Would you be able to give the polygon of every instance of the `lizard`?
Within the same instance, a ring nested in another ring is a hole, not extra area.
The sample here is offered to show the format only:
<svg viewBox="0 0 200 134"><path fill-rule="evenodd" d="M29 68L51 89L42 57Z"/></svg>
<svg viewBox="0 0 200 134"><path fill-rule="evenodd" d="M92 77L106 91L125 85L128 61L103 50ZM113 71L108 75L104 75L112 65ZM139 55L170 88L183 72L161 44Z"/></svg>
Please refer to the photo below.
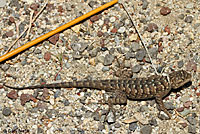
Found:
<svg viewBox="0 0 200 134"><path fill-rule="evenodd" d="M191 81L191 79L192 75L184 70L179 70L168 74L168 76L158 75L152 75L148 77L128 78L115 79L99 80L84 80L67 82L55 83L39 85L23 87L15 87L4 84L4 86L10 88L18 90L44 88L89 88L93 89L104 90L108 92L114 93L115 97L109 98L108 103L113 105L120 104L125 104L127 103L127 99L139 100L150 99L155 99L160 109L160 111L162 111L168 115L169 119L171 118L171 114L169 113L165 107L162 99L167 95L169 94L172 89L177 89L181 87L187 83Z"/></svg>

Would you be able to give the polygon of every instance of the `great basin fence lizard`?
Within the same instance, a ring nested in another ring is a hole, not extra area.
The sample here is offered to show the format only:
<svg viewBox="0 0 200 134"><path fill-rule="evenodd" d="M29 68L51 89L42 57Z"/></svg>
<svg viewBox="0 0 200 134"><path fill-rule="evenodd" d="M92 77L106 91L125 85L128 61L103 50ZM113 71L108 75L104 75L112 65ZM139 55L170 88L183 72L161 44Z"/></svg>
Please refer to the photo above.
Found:
<svg viewBox="0 0 200 134"><path fill-rule="evenodd" d="M168 76L154 75L148 77L142 78L130 78L103 80L94 80L76 81L68 82L56 83L40 85L24 87L14 87L4 84L6 87L19 90L29 89L44 88L89 88L101 90L104 90L108 92L112 92L115 96L111 98L109 98L109 104L126 104L127 102L127 98L130 99L136 100L145 99L150 99L155 98L155 99L157 103L160 108L160 110L164 112L171 118L171 116L165 107L162 100L171 90L172 89L177 89L184 85L185 84L191 81L191 74L183 70L179 70L181 71L175 71L169 74Z"/></svg>

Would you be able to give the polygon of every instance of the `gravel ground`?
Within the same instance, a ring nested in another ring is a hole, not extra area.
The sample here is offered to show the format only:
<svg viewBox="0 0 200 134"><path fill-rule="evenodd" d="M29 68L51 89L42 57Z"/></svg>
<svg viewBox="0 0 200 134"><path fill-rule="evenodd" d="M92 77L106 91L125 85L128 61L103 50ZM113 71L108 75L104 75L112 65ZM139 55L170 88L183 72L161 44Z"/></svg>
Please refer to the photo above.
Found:
<svg viewBox="0 0 200 134"><path fill-rule="evenodd" d="M129 100L126 106L117 105L113 107L116 109L115 114L111 112L106 116L108 106L100 104L106 91L102 91L87 89L36 89L32 91L17 91L3 87L1 83L5 82L13 86L25 86L39 84L74 80L89 79L108 79L113 78L113 70L109 68L119 69L119 67L114 57L119 57L120 61L125 57L125 67L131 69L133 73L133 77L145 77L155 72L136 32L124 9L118 4L62 32L35 46L0 65L0 133L52 133L87 134L94 133L135 134L139 133L146 134L172 134L200 133L200 79L200 0L183 1L139 0L121 0L136 24L139 32L146 43L150 54L156 67L158 72L169 72L172 70L184 69L193 74L192 84L177 92L173 92L164 99L165 106L173 115L171 120L166 120L164 114L159 114L156 104L154 100L140 101L133 101ZM44 34L59 26L96 8L109 1L107 0L102 1L82 0L51 0L34 24L33 24L28 38L25 33L20 40L13 48L16 48L23 44ZM24 30L29 23L30 13L37 14L44 4L44 0L0 0L0 55L3 55L9 48L14 41Z"/></svg>

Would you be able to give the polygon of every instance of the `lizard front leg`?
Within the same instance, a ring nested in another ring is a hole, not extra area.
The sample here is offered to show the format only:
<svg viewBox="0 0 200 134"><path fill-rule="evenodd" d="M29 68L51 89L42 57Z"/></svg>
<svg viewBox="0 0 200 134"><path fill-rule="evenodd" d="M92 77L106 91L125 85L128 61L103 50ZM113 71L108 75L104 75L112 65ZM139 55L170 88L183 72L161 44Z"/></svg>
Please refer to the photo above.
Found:
<svg viewBox="0 0 200 134"><path fill-rule="evenodd" d="M160 109L160 110L164 112L168 115L169 119L171 119L171 114L169 113L164 105L162 98L163 97L159 94L158 93L155 97L155 99Z"/></svg>
<svg viewBox="0 0 200 134"><path fill-rule="evenodd" d="M130 69L125 68L125 56L122 61L121 63L119 60L119 58L115 57L116 60L119 67L116 71L115 69L111 67L111 68L114 72L114 76L116 76L120 78L132 78L133 74L132 70Z"/></svg>
<svg viewBox="0 0 200 134"><path fill-rule="evenodd" d="M105 103L108 104L109 108L106 114L105 121L106 119L109 123L110 122L109 119L110 121L109 117L111 117L107 115L112 114L113 114L113 115L115 119L115 112L116 112L114 108L113 109L113 105L118 105L116 104L122 105L127 104L127 98L126 94L122 91L118 90L113 90L113 92L108 92L109 96L107 99L104 98Z"/></svg>

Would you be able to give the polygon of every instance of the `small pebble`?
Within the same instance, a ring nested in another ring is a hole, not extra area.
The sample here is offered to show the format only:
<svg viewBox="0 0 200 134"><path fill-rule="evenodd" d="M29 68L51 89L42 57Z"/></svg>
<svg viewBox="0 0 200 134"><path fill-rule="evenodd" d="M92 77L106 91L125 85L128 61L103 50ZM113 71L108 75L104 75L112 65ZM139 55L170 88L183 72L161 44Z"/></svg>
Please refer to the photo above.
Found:
<svg viewBox="0 0 200 134"><path fill-rule="evenodd" d="M154 119L149 120L149 124L153 126L157 126L158 125L157 120L153 118Z"/></svg>
<svg viewBox="0 0 200 134"><path fill-rule="evenodd" d="M111 65L114 60L114 56L109 54L108 54L105 56L104 63L105 66Z"/></svg>
<svg viewBox="0 0 200 134"><path fill-rule="evenodd" d="M63 102L64 106L69 106L70 103L68 99L65 99Z"/></svg>
<svg viewBox="0 0 200 134"><path fill-rule="evenodd" d="M179 16L178 14L178 18L182 20L184 19L185 15L184 14L180 14Z"/></svg>
<svg viewBox="0 0 200 134"><path fill-rule="evenodd" d="M162 7L160 11L160 14L164 16L165 16L171 13L171 9L168 7Z"/></svg>
<svg viewBox="0 0 200 134"><path fill-rule="evenodd" d="M149 23L147 27L147 31L150 32L158 31L158 26L154 23Z"/></svg>
<svg viewBox="0 0 200 134"><path fill-rule="evenodd" d="M89 54L91 57L96 57L98 53L98 50L96 49L94 49L90 51Z"/></svg>
<svg viewBox="0 0 200 134"><path fill-rule="evenodd" d="M115 22L116 18L115 17L111 17L110 20L111 23Z"/></svg>
<svg viewBox="0 0 200 134"><path fill-rule="evenodd" d="M10 67L10 65L5 63L2 65L1 64L1 68L4 72L7 71Z"/></svg>
<svg viewBox="0 0 200 134"><path fill-rule="evenodd" d="M148 111L148 107L144 105L143 104L140 108L140 112L144 112Z"/></svg>
<svg viewBox="0 0 200 134"><path fill-rule="evenodd" d="M152 59L153 57L153 59L157 58L158 50L156 47L153 47L149 49L149 53Z"/></svg>
<svg viewBox="0 0 200 134"><path fill-rule="evenodd" d="M49 42L55 45L59 39L59 33L56 34L52 36L48 39Z"/></svg>
<svg viewBox="0 0 200 134"><path fill-rule="evenodd" d="M132 41L136 41L138 39L138 35L136 34L131 34L129 37L129 39L132 43Z"/></svg>
<svg viewBox="0 0 200 134"><path fill-rule="evenodd" d="M159 119L164 120L168 120L169 118L167 114L164 112L162 110L158 116Z"/></svg>
<svg viewBox="0 0 200 134"><path fill-rule="evenodd" d="M9 17L9 21L10 23L14 23L15 21L14 17Z"/></svg>
<svg viewBox="0 0 200 134"><path fill-rule="evenodd" d="M190 108L188 107L192 106L192 101L187 101L183 104L185 108Z"/></svg>
<svg viewBox="0 0 200 134"><path fill-rule="evenodd" d="M108 66L104 66L102 69L103 72L109 71L110 68Z"/></svg>
<svg viewBox="0 0 200 134"><path fill-rule="evenodd" d="M40 134L44 133L44 130L40 127L37 128L37 133Z"/></svg>
<svg viewBox="0 0 200 134"><path fill-rule="evenodd" d="M188 3L186 6L186 8L191 9L194 7L194 3Z"/></svg>
<svg viewBox="0 0 200 134"><path fill-rule="evenodd" d="M142 127L140 131L141 134L151 134L152 132L152 127L150 125L146 125Z"/></svg>
<svg viewBox="0 0 200 134"><path fill-rule="evenodd" d="M115 33L119 30L117 28L113 28L111 31L113 33Z"/></svg>
<svg viewBox="0 0 200 134"><path fill-rule="evenodd" d="M4 107L2 111L2 114L5 116L9 116L12 112L10 108L8 107Z"/></svg>
<svg viewBox="0 0 200 134"><path fill-rule="evenodd" d="M78 52L74 52L72 55L72 57L76 60L78 60L82 58L82 54L81 56Z"/></svg>
<svg viewBox="0 0 200 134"><path fill-rule="evenodd" d="M101 47L101 51L105 51L109 49L106 47Z"/></svg>
<svg viewBox="0 0 200 134"><path fill-rule="evenodd" d="M139 43L135 42L133 42L130 47L133 52L135 52L139 50L140 48L141 50L141 47Z"/></svg>
<svg viewBox="0 0 200 134"><path fill-rule="evenodd" d="M65 64L65 66L68 70L71 66L71 64L66 61Z"/></svg>
<svg viewBox="0 0 200 134"><path fill-rule="evenodd" d="M93 22L100 20L99 19L99 15L95 15L93 16L89 19Z"/></svg>
<svg viewBox="0 0 200 134"><path fill-rule="evenodd" d="M87 4L92 8L95 8L93 7L98 5L98 2L96 1L91 1Z"/></svg>
<svg viewBox="0 0 200 134"><path fill-rule="evenodd" d="M104 61L105 57L103 56L98 56L97 58L98 62L103 63L104 63Z"/></svg>
<svg viewBox="0 0 200 134"><path fill-rule="evenodd" d="M21 104L21 105L25 105L25 103L30 101L31 100L35 100L35 99L32 95L28 94L21 94L20 98Z"/></svg>
<svg viewBox="0 0 200 134"><path fill-rule="evenodd" d="M110 111L107 116L107 122L110 124L115 122L116 120L116 119L112 111Z"/></svg>
<svg viewBox="0 0 200 134"><path fill-rule="evenodd" d="M196 126L192 125L189 125L188 128L188 133L195 134L196 134Z"/></svg>
<svg viewBox="0 0 200 134"><path fill-rule="evenodd" d="M192 125L196 125L197 123L197 122L196 118L192 117L193 116L189 116L186 118L188 122Z"/></svg>
<svg viewBox="0 0 200 134"><path fill-rule="evenodd" d="M124 33L126 29L125 27L120 27L118 30L119 33Z"/></svg>
<svg viewBox="0 0 200 134"><path fill-rule="evenodd" d="M184 109L184 107L181 107L176 109L178 113L179 112L182 112Z"/></svg>
<svg viewBox="0 0 200 134"><path fill-rule="evenodd" d="M125 56L126 60L130 60L128 59L133 58L135 57L135 54L134 53L129 51L130 52L127 52Z"/></svg>
<svg viewBox="0 0 200 134"><path fill-rule="evenodd" d="M149 2L148 4L147 0L143 0L142 7L143 10L147 9Z"/></svg>
<svg viewBox="0 0 200 134"><path fill-rule="evenodd" d="M144 57L145 59L146 53L144 49L141 50L139 50L136 54L135 56L138 61L143 61Z"/></svg>
<svg viewBox="0 0 200 134"><path fill-rule="evenodd" d="M140 65L136 65L132 68L132 72L135 73L139 73L142 68L142 66Z"/></svg>
<svg viewBox="0 0 200 134"><path fill-rule="evenodd" d="M62 91L58 90L54 93L54 97L55 99L59 97L60 97L61 93L61 92Z"/></svg>
<svg viewBox="0 0 200 134"><path fill-rule="evenodd" d="M9 31L4 34L8 37L12 37L14 35L13 31Z"/></svg>
<svg viewBox="0 0 200 134"><path fill-rule="evenodd" d="M180 113L181 115L185 117L186 116L191 112L189 109L185 109L181 112Z"/></svg>
<svg viewBox="0 0 200 134"><path fill-rule="evenodd" d="M189 125L185 122L181 123L178 123L184 128L188 126Z"/></svg>
<svg viewBox="0 0 200 134"><path fill-rule="evenodd" d="M7 3L7 1L5 0L0 0L0 8L5 7Z"/></svg>
<svg viewBox="0 0 200 134"><path fill-rule="evenodd" d="M130 123L129 126L129 130L134 132L137 128L138 126L136 122L132 122L134 123Z"/></svg>
<svg viewBox="0 0 200 134"><path fill-rule="evenodd" d="M193 19L193 17L191 16L186 16L185 21L185 22L190 23L192 23Z"/></svg>
<svg viewBox="0 0 200 134"><path fill-rule="evenodd" d="M173 103L169 102L165 102L167 103L164 103L164 107L165 106L167 110L174 110L175 109L175 105L174 107Z"/></svg>
<svg viewBox="0 0 200 134"><path fill-rule="evenodd" d="M121 124L117 122L114 124L115 129L116 128L120 128L121 126Z"/></svg>
<svg viewBox="0 0 200 134"><path fill-rule="evenodd" d="M10 91L8 94L7 92L7 97L11 98L12 99L17 99L18 97L18 95L16 91L14 90Z"/></svg>
<svg viewBox="0 0 200 134"><path fill-rule="evenodd" d="M96 121L100 121L100 116L98 112L95 112L93 116L94 120Z"/></svg>
<svg viewBox="0 0 200 134"><path fill-rule="evenodd" d="M37 3L32 3L30 6L31 9L37 11L37 9L38 9L40 5Z"/></svg>
<svg viewBox="0 0 200 134"><path fill-rule="evenodd" d="M170 33L170 27L168 26L167 25L164 29L164 31L168 33L169 36Z"/></svg>
<svg viewBox="0 0 200 134"><path fill-rule="evenodd" d="M51 59L51 53L49 52L45 52L44 57L45 60L48 61Z"/></svg>
<svg viewBox="0 0 200 134"><path fill-rule="evenodd" d="M178 62L178 68L182 68L184 64L183 60L179 61Z"/></svg>
<svg viewBox="0 0 200 134"><path fill-rule="evenodd" d="M98 37L102 37L103 36L103 32L102 31L98 31L97 34Z"/></svg>

